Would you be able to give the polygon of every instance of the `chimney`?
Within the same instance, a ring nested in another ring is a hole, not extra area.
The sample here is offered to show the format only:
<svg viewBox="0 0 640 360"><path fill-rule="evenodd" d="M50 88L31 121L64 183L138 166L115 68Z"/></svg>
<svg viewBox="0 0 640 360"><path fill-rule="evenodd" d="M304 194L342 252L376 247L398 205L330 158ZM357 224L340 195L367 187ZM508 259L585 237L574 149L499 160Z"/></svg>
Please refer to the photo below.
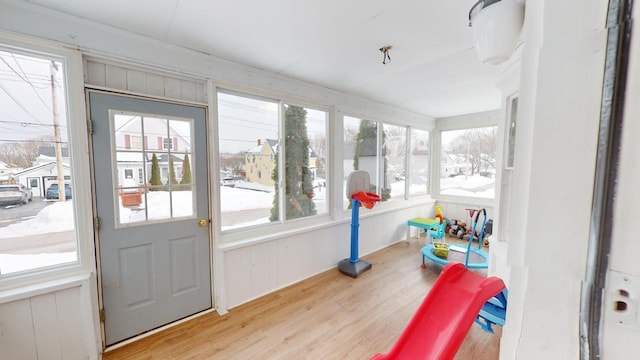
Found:
<svg viewBox="0 0 640 360"><path fill-rule="evenodd" d="M260 146L261 146L261 139L258 139L257 141L257 145Z"/></svg>

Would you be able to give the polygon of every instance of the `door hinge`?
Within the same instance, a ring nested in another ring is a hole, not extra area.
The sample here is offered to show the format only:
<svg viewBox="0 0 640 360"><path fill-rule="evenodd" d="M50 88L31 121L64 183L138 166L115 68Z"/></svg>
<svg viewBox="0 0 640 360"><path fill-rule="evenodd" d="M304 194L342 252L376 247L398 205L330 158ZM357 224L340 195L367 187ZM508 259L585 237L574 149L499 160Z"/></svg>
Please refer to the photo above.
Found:
<svg viewBox="0 0 640 360"><path fill-rule="evenodd" d="M99 217L94 217L94 228L95 230L99 230L100 228L100 222Z"/></svg>
<svg viewBox="0 0 640 360"><path fill-rule="evenodd" d="M88 132L90 136L93 135L93 120L89 119L87 122Z"/></svg>
<svg viewBox="0 0 640 360"><path fill-rule="evenodd" d="M105 321L105 310L103 309L101 309L99 313L100 322L104 323Z"/></svg>

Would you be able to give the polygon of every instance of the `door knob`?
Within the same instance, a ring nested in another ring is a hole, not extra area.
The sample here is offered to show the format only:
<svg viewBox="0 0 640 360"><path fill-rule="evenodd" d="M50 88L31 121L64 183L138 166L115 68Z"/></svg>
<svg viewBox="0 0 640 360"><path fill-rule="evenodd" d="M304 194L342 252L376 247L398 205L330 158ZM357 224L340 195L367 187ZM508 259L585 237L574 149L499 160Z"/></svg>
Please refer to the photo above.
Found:
<svg viewBox="0 0 640 360"><path fill-rule="evenodd" d="M199 220L198 224L200 227L204 227L207 226L207 221L204 219L200 219L202 220Z"/></svg>

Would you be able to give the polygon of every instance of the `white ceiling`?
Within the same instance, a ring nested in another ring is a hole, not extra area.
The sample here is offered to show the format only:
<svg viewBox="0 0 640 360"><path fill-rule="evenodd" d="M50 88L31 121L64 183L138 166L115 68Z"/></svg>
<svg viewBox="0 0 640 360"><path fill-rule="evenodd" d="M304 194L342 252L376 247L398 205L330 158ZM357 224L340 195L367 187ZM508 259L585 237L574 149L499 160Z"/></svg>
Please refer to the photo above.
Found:
<svg viewBox="0 0 640 360"><path fill-rule="evenodd" d="M482 64L477 59L468 22L468 11L476 0L268 0L31 0L30 2L229 60L241 63L395 106L421 114L442 117L496 109L500 106L500 93L496 86L500 68ZM383 66L383 54L377 49L386 45L392 45L390 52L391 61Z"/></svg>

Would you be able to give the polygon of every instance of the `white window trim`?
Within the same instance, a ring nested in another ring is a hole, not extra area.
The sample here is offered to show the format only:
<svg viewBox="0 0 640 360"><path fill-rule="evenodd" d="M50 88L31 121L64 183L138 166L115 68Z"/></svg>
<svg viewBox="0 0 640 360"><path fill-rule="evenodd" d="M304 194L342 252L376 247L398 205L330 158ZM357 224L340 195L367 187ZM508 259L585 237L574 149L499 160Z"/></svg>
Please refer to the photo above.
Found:
<svg viewBox="0 0 640 360"><path fill-rule="evenodd" d="M469 115L471 116L462 116L454 121L444 121L444 126L439 122L437 127L433 133L433 138L429 137L433 156L431 158L432 164L431 181L432 179L431 189L431 193L436 195L438 200L454 203L461 203L485 206L495 206L495 196L492 198L487 198L471 196L449 195L440 193L440 174L442 143L442 132L447 131L466 130L491 127L498 127L497 119L500 113L499 110L487 112ZM496 139L496 157L498 150L499 135Z"/></svg>
<svg viewBox="0 0 640 360"><path fill-rule="evenodd" d="M212 112L211 122L215 124L214 129L213 138L217 140L219 135L218 120L218 102L217 93L221 93L275 103L279 107L278 123L279 139L284 139L284 105L291 105L326 112L326 132L329 143L334 143L331 125L334 115L334 108L325 104L316 103L312 101L299 99L280 93L244 87L236 84L232 84L215 81L210 81ZM284 220L284 199L280 196L280 220L276 222L229 229L222 231L221 226L220 215L214 221L214 231L216 243L222 245L235 242L241 239L260 237L270 237L292 229L307 228L317 224L325 224L330 222L334 216L332 212L333 207L330 196L327 200L327 213L289 220ZM284 161L283 157L278 157L279 178L278 183L281 194L284 188ZM327 172L329 178L335 171L333 149L329 147L327 157L328 165ZM212 169L219 169L219 148L212 146ZM215 176L212 180L214 197L220 199L220 178ZM219 201L211 207L221 213L221 205ZM282 140L279 151L284 152L284 144Z"/></svg>
<svg viewBox="0 0 640 360"><path fill-rule="evenodd" d="M82 56L79 51L25 36L0 32L0 44L4 49L44 57L58 59L63 62L65 69L65 83L69 132L70 153L72 161L71 171L72 179L86 179L90 178L88 134L84 99L83 70ZM91 186L90 182L76 181L74 185L74 211L78 261L74 263L68 263L29 270L12 274L3 275L0 279L0 300L11 293L20 292L19 288L32 289L23 291L27 294L37 291L38 285L68 279L74 283L77 275L90 273L96 271L95 267L93 221L93 211Z"/></svg>

